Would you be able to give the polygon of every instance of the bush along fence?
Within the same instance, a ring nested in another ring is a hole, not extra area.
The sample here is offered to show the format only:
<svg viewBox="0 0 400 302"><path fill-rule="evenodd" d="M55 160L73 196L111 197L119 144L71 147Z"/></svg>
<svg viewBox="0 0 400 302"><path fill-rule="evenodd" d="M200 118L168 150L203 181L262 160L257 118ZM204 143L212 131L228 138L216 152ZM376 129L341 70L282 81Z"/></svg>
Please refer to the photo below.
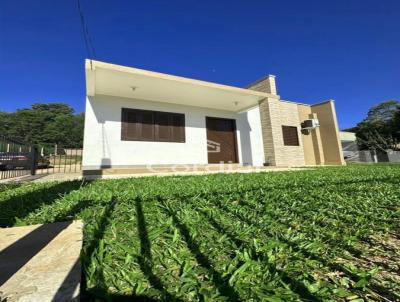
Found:
<svg viewBox="0 0 400 302"><path fill-rule="evenodd" d="M59 173L76 173L81 171L82 153L82 147L74 148L60 146L56 144L40 145L31 145L8 138L4 137L0 137L0 180L13 178L28 175Z"/></svg>

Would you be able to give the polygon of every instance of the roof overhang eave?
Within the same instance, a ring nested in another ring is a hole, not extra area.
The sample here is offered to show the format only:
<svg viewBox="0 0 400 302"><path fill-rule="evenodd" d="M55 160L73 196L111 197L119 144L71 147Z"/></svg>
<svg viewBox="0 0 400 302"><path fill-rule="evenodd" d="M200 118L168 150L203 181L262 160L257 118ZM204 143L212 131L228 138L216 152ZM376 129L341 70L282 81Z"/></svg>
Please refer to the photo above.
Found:
<svg viewBox="0 0 400 302"><path fill-rule="evenodd" d="M246 107L250 106L249 102L253 102L255 104L265 98L272 98L279 99L279 95L275 95L267 93L237 87L220 84L198 80L161 73L134 68L87 59L85 64L86 74L86 90L88 96L94 96L97 94L103 94L106 89L103 85L112 85L95 79L98 72L106 72L125 77L127 79L131 78L136 79L141 78L146 79L147 83L154 81L154 83L165 83L165 85L174 85L177 87L185 87L185 89L192 89L200 92L203 91L229 96L239 99L247 100ZM237 111L243 111L242 107Z"/></svg>

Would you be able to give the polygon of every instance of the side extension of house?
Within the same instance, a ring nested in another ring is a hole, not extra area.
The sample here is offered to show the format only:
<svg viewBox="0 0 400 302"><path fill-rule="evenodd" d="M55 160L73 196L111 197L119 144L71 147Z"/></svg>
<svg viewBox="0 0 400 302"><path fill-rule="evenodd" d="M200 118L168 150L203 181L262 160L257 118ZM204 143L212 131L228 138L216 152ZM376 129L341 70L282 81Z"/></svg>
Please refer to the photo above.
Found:
<svg viewBox="0 0 400 302"><path fill-rule="evenodd" d="M312 105L282 100L279 96L276 98L267 97L259 102L262 129L264 146L264 152L266 163L275 166L293 166L316 165L344 165L345 163L341 145L334 100L328 100ZM277 95L277 87L274 75L269 75L251 84L246 88L249 89ZM298 137L300 137L299 144L289 144L284 142L284 132L281 128L287 126L296 128ZM301 124L308 119L318 119L320 126L312 130L302 130Z"/></svg>

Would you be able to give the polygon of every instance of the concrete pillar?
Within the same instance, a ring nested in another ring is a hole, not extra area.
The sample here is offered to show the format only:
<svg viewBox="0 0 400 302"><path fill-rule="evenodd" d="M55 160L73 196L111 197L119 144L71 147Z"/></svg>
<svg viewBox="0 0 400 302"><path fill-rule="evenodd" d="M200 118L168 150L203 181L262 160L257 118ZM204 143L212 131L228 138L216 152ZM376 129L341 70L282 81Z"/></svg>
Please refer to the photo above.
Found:
<svg viewBox="0 0 400 302"><path fill-rule="evenodd" d="M320 140L322 147L324 158L325 164L332 165L345 165L339 133L335 107L333 99L328 101L317 104L311 106L312 113L317 114L320 125L319 129L320 135Z"/></svg>
<svg viewBox="0 0 400 302"><path fill-rule="evenodd" d="M311 134L314 147L315 164L318 165L324 165L325 161L324 157L324 153L322 144L320 131L319 127L316 128L312 130L311 129ZM310 120L311 119L318 119L317 113L313 113L309 115Z"/></svg>

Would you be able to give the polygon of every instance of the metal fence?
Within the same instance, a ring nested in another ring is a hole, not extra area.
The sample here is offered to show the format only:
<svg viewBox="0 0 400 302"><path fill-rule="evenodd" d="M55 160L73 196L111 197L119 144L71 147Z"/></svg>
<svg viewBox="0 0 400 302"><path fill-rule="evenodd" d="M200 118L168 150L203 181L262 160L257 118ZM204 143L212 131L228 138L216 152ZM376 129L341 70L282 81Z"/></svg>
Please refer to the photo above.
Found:
<svg viewBox="0 0 400 302"><path fill-rule="evenodd" d="M64 147L56 144L38 145L40 146L26 144L12 139L0 136L0 180L13 178L26 175L61 173L80 173L82 169L82 148L78 147L79 148Z"/></svg>
<svg viewBox="0 0 400 302"><path fill-rule="evenodd" d="M14 178L19 176L28 175L34 173L35 164L35 150L29 145L4 137L0 137L0 179Z"/></svg>
<svg viewBox="0 0 400 302"><path fill-rule="evenodd" d="M41 166L39 162L38 169L36 170L36 174L63 173L79 173L82 169L82 148L78 148L64 147L56 144L52 145L48 144L49 145L44 145L38 146L39 159L43 158L44 162Z"/></svg>

